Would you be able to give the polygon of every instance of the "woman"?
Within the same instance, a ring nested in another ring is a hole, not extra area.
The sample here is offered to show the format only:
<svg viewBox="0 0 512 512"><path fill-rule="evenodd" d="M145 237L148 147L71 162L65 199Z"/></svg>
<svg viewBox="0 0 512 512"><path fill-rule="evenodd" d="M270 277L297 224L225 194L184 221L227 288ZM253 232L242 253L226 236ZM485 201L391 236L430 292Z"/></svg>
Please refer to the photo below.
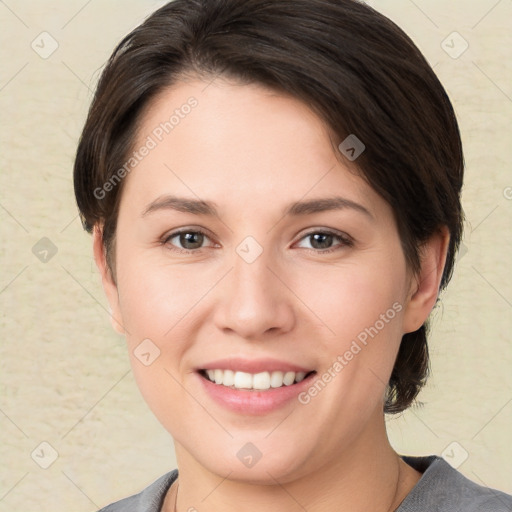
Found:
<svg viewBox="0 0 512 512"><path fill-rule="evenodd" d="M390 447L383 414L401 412L411 405L425 381L428 369L427 318L451 275L462 229L461 189L464 163L458 127L448 96L418 49L396 25L364 4L349 0L176 0L158 10L119 44L104 70L80 141L75 164L75 192L85 228L93 233L94 254L111 308L114 329L125 334L137 383L151 410L174 438L178 467L137 495L106 507L105 511L277 510L282 511L511 511L512 497L471 482L438 457L401 457Z"/></svg>

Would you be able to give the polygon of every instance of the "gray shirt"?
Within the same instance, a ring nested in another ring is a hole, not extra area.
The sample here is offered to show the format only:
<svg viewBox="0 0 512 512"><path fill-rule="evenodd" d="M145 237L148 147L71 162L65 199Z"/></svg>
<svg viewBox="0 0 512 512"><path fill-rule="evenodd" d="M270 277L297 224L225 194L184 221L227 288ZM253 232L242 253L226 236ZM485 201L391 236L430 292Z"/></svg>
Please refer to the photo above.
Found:
<svg viewBox="0 0 512 512"><path fill-rule="evenodd" d="M512 496L496 490L484 487L473 482L454 469L443 459L437 456L419 457L402 456L403 460L423 475L395 512L512 512ZM160 512L167 491L178 476L178 471L174 470L164 475L140 493L112 504L98 512Z"/></svg>

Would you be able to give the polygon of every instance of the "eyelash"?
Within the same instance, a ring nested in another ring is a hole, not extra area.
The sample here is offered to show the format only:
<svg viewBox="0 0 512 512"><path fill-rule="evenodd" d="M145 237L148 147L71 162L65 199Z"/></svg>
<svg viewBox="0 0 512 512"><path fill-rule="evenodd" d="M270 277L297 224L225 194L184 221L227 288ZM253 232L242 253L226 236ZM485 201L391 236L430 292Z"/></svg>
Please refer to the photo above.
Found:
<svg viewBox="0 0 512 512"><path fill-rule="evenodd" d="M341 244L335 248L325 249L305 249L311 251L317 254L328 254L340 250L344 247L353 247L354 243L353 239L347 235L327 229L323 230L318 230L318 229L304 234L299 241L304 239L312 235L317 234L329 235L339 240ZM190 229L185 228L180 230L175 231L165 236L162 240L162 245L170 246L170 250L185 254L191 254L199 252L202 248L192 250L180 248L170 244L170 240L183 233L201 234L207 238L210 239L209 235L204 231L198 228Z"/></svg>

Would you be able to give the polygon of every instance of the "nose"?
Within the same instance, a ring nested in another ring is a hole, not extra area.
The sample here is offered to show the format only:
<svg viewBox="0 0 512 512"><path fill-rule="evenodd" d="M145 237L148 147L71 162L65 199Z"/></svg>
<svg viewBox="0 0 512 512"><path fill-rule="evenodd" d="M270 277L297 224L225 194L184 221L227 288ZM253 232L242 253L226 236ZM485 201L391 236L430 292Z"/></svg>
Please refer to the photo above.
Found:
<svg viewBox="0 0 512 512"><path fill-rule="evenodd" d="M260 341L290 331L295 323L295 313L293 305L293 293L286 285L286 277L275 260L271 261L271 250L265 250L252 262L235 253L233 260L233 267L219 293L219 298L216 303L214 317L216 326L224 332L235 333L242 338L249 341Z"/></svg>

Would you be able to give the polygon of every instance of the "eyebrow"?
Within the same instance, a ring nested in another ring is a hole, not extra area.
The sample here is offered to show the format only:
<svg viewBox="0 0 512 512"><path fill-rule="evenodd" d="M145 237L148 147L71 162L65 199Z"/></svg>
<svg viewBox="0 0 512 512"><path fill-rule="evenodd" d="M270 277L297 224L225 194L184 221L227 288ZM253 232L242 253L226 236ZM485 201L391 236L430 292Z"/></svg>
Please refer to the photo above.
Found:
<svg viewBox="0 0 512 512"><path fill-rule="evenodd" d="M293 202L283 211L283 216L302 216L327 211L349 209L362 213L372 219L374 218L368 209L362 205L346 198L337 196ZM207 201L188 198L184 198L171 195L166 195L158 198L149 204L142 213L142 217L154 212L162 210L171 210L198 215L213 216L219 216L216 203L212 201Z"/></svg>

